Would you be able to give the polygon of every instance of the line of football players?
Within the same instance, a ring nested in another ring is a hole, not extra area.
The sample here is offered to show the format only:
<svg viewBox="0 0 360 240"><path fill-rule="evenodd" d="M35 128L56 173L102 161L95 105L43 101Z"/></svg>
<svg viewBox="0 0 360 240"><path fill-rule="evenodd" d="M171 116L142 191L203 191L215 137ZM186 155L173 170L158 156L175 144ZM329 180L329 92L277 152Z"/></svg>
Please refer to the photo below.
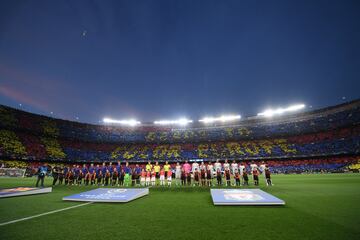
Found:
<svg viewBox="0 0 360 240"><path fill-rule="evenodd" d="M85 163L83 166L75 165L71 167L64 167L56 166L52 169L53 185L57 184L74 185L98 185L106 186L110 185L127 186L134 185L149 186L163 185L171 186L173 179L176 185L203 186L212 186L217 185L234 186L249 185L249 175L252 175L254 185L259 186L259 176L263 175L266 185L272 185L271 174L269 167L264 162L259 166L253 162L247 167L243 163L234 161L230 164L227 159L223 164L218 160L215 162L202 163L194 162L191 165L187 160L183 165L178 162L173 168L167 161L164 165L160 165L157 161L154 165L149 161L145 167L141 167L137 164L132 168L127 162L123 167L119 161L116 165L103 163L102 166L92 164L88 167Z"/></svg>

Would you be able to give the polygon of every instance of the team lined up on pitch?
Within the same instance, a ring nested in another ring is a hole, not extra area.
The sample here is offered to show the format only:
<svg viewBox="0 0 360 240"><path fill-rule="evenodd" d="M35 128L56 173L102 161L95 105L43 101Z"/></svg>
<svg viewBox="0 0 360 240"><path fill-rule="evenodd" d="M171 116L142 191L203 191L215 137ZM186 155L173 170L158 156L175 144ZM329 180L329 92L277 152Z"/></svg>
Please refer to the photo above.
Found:
<svg viewBox="0 0 360 240"><path fill-rule="evenodd" d="M164 165L160 165L157 161L154 165L149 161L145 167L141 167L137 164L132 168L127 162L123 167L119 161L117 165L103 163L103 166L91 164L89 167L85 163L82 167L74 164L72 167L61 167L57 166L52 169L53 185L58 184L72 185L125 186L170 186L174 184L177 186L212 186L216 185L221 186L234 186L249 185L249 175L251 175L253 185L259 185L259 176L263 175L266 185L272 185L271 175L270 170L264 162L259 166L252 162L248 167L242 163L238 164L235 160L231 164L226 160L223 164L217 160L215 163L210 162L206 163L202 162L201 163L195 162L191 164L186 161L184 164L177 163L172 167L167 161Z"/></svg>

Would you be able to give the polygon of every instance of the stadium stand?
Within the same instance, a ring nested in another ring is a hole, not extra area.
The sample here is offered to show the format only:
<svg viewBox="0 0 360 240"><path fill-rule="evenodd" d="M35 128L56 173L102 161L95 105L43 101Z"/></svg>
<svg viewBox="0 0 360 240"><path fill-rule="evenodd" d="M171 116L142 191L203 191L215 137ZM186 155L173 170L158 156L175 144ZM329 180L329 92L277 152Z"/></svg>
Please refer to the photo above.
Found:
<svg viewBox="0 0 360 240"><path fill-rule="evenodd" d="M72 163L107 162L125 161L142 163L150 159L162 162L167 160L171 162L189 160L197 160L212 161L216 159L222 159L239 160L244 162L252 160L259 161L265 160L272 167L274 172L300 172L333 171L356 165L360 149L360 100L344 104L314 111L271 118L250 117L236 123L205 126L199 123L195 123L185 128L159 127L152 124L147 124L134 128L104 125L94 125L51 118L0 105L0 160L26 161L30 163L38 161Z"/></svg>

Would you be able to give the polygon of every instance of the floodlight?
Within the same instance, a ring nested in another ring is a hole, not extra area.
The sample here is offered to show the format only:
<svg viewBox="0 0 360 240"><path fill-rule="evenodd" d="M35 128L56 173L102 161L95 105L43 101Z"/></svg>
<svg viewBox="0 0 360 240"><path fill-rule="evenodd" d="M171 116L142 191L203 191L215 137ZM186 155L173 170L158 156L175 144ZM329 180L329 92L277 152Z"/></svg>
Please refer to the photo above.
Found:
<svg viewBox="0 0 360 240"><path fill-rule="evenodd" d="M124 120L119 120L108 118L104 118L103 121L105 123L110 123L126 125L131 126L135 126L140 124L142 123L134 119Z"/></svg>
<svg viewBox="0 0 360 240"><path fill-rule="evenodd" d="M287 112L292 112L300 110L306 107L305 106L304 104L296 104L298 105L293 105L286 108L270 109L268 109L263 112L257 114L258 116L271 117L275 115L280 115Z"/></svg>
<svg viewBox="0 0 360 240"><path fill-rule="evenodd" d="M154 124L161 125L175 125L175 124L184 126L185 125L189 124L187 123L191 123L194 121L185 118L181 118L177 120L164 120L154 121Z"/></svg>
<svg viewBox="0 0 360 240"><path fill-rule="evenodd" d="M241 117L240 115L222 115L224 116L216 117L206 117L202 119L199 120L199 122L209 123L218 122L216 121L225 122L237 120L242 118Z"/></svg>

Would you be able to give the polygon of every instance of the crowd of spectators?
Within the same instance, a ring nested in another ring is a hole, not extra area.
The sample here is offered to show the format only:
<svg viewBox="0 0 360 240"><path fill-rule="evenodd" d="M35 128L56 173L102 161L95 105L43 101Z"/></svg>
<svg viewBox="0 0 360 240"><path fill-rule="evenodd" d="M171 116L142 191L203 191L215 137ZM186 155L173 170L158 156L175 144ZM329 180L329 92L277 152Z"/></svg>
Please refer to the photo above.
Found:
<svg viewBox="0 0 360 240"><path fill-rule="evenodd" d="M26 156L26 150L22 143L20 141L16 134L13 132L8 130L0 129L0 156L7 156L15 158L23 156Z"/></svg>
<svg viewBox="0 0 360 240"><path fill-rule="evenodd" d="M218 158L223 159L266 159L274 157L279 158L338 155L343 154L354 155L359 154L360 134L360 127L354 127L350 130L339 130L314 134L301 135L296 137L264 140L242 141L231 141L177 144L122 144L104 143L100 144L84 142L76 142L69 140L62 140L61 144L67 156L73 159L94 161L121 160L144 161L147 159L166 160L187 159L214 159Z"/></svg>
<svg viewBox="0 0 360 240"><path fill-rule="evenodd" d="M246 120L233 124L215 127L197 126L189 126L183 129L176 129L168 127L146 126L142 126L134 128L86 124L56 119L29 113L2 106L0 106L1 119L0 126L6 128L10 126L15 127L20 130L24 130L43 135L55 136L65 138L75 139L79 141L126 143L178 143L212 141L247 140L274 138L282 138L302 134L313 133L347 127L353 125L360 124L360 101L356 101L350 104L333 109L319 110L313 113L305 113L298 117L281 118L276 121L267 119Z"/></svg>
<svg viewBox="0 0 360 240"><path fill-rule="evenodd" d="M160 161L179 161L199 159L206 161L211 161L215 159L225 159L241 161L250 160L259 160L274 161L274 171L286 172L307 171L307 164L311 164L311 171L341 168L347 164L343 162L306 162L302 164L285 165L283 159L312 158L328 159L332 157L351 156L360 156L360 104L352 103L349 107L343 106L341 111L319 112L308 116L304 113L298 121L277 122L256 121L252 124L232 126L201 128L190 128L186 130L176 130L164 127L143 127L137 130L127 130L123 128L99 126L59 120L24 112L0 105L0 159L8 159L32 161L69 162L94 162L125 161L142 163L150 159Z"/></svg>

